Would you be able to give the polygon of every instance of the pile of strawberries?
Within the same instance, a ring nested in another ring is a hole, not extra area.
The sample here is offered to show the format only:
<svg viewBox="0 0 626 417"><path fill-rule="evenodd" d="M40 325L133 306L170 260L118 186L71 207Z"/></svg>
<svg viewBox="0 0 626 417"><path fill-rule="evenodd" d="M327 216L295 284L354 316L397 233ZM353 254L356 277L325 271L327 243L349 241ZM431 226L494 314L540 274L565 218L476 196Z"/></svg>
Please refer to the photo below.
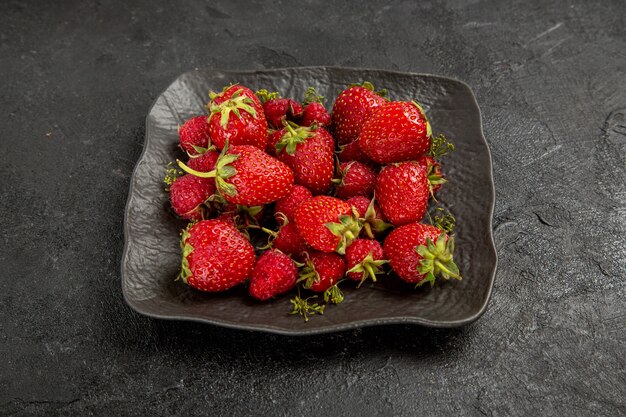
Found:
<svg viewBox="0 0 626 417"><path fill-rule="evenodd" d="M304 316L322 314L327 304L338 304L345 298L339 287L344 281L361 283L391 269L400 279L418 286L426 282L432 285L437 277L461 279L459 270L454 261L453 217L449 214L429 215L427 211L429 201L446 181L441 171L440 157L454 148L443 136L433 137L430 124L422 107L415 101L389 101L368 82L351 86L339 93L330 115L313 88L308 90L302 103L264 90L256 92L237 84L226 87L220 94L211 92L208 113L186 121L179 129L180 146L188 157L187 162L177 161L180 168L170 167L166 176L172 209L179 217L190 221L181 238L182 259L179 280L201 291L219 292L248 281L249 294L259 300L268 300L295 289L292 313ZM317 295L307 293L322 293L322 299L313 302ZM431 224L421 223L426 214Z"/></svg>

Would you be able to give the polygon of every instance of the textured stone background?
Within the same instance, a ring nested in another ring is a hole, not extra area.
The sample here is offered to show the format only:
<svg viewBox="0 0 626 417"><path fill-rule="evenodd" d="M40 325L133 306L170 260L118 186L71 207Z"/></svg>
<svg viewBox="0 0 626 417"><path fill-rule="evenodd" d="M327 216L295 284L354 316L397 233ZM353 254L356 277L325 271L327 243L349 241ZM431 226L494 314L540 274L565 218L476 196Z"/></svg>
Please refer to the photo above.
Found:
<svg viewBox="0 0 626 417"><path fill-rule="evenodd" d="M457 1L391 2L385 5L333 2L251 2L139 1L130 6L122 2L28 2L7 0L0 3L0 173L3 179L0 203L0 317L0 414L17 415L303 415L318 412L327 415L617 415L626 413L625 280L626 21L623 2ZM490 307L481 320L466 328L444 331L398 325L310 338L290 338L229 330L198 324L159 321L141 317L123 303L120 287L119 266L123 243L122 222L129 177L143 144L144 118L154 98L181 72L197 67L249 69L300 65L333 65L427 72L459 78L472 86L483 111L485 135L492 149L497 197L494 225L500 263Z"/></svg>

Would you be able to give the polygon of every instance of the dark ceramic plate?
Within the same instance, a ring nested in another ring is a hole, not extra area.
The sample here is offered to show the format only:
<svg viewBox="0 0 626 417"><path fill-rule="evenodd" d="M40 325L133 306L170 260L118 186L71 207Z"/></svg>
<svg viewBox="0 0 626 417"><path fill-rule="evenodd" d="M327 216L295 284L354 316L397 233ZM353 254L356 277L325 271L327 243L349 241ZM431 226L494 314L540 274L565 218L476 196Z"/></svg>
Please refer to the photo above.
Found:
<svg viewBox="0 0 626 417"><path fill-rule="evenodd" d="M159 96L147 116L145 146L132 177L125 216L125 247L122 263L122 288L127 303L138 312L152 317L200 321L228 327L295 335L313 334L390 323L411 323L435 327L452 327L467 324L477 319L487 307L496 267L496 257L491 226L494 198L490 152L482 133L480 112L472 92L466 84L452 79L437 76L386 71L319 67L249 71L229 71L201 70L184 73ZM392 275L383 277L375 284L366 284L357 290L346 285L344 304L328 307L324 315L314 317L306 323L299 317L286 314L290 311L289 295L263 304L249 298L243 286L222 294L207 294L196 291L175 280L179 267L179 230L185 225L171 215L162 179L165 165L179 156L177 127L190 117L203 113L209 89L218 90L230 83L238 82L253 89L265 88L281 92L285 96L300 98L310 85L327 98L326 106L331 109L333 98L350 83L365 81L388 89L392 99L415 99L424 105L435 134L442 133L455 143L457 150L445 159L445 172L450 180L437 196L457 217L456 258L464 279L452 282L441 280L432 288L423 287L416 290Z"/></svg>

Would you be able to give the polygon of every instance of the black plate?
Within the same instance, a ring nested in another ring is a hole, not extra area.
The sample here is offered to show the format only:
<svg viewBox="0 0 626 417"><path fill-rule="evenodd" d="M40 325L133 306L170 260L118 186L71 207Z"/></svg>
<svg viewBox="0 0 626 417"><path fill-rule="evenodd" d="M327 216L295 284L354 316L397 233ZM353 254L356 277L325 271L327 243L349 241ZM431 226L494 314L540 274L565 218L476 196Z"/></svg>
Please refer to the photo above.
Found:
<svg viewBox="0 0 626 417"><path fill-rule="evenodd" d="M460 81L437 76L386 71L322 67L309 67L248 71L197 70L180 75L157 99L147 117L145 147L132 176L125 216L125 247L122 263L122 287L126 302L138 312L152 317L200 321L229 327L295 335L313 334L388 323L412 323L435 327L452 327L467 324L479 318L488 304L496 267L496 256L491 227L494 197L490 151L482 133L480 111L470 87ZM250 299L242 286L222 294L207 294L196 291L175 280L179 266L179 230L185 225L172 216L162 180L166 164L179 156L177 127L189 118L203 113L209 89L219 91L225 85L237 82L254 89L264 88L281 92L285 96L301 98L307 87L312 86L327 98L326 107L331 108L334 97L349 84L366 80L373 82L376 88L387 88L392 99L415 99L424 105L436 135L442 133L455 143L457 150L445 159L445 172L450 180L438 194L439 200L457 216L456 258L464 279L452 282L438 281L433 288L414 289L393 276L382 277L379 283L363 285L359 290L347 287L345 301L337 306L329 306L323 316L316 316L306 323L299 317L288 315L290 305L288 295L266 304Z"/></svg>

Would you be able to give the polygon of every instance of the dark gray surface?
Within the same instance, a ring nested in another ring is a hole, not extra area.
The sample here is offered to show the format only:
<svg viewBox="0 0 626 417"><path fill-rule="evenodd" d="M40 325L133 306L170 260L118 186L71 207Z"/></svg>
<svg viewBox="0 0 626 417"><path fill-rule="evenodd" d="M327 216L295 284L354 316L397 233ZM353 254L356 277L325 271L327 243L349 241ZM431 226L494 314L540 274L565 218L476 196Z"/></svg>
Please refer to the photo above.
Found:
<svg viewBox="0 0 626 417"><path fill-rule="evenodd" d="M3 273L0 291L0 407L3 414L31 415L192 414L309 415L316 411L330 415L618 415L626 413L624 273L624 158L626 98L626 39L623 2L512 2L507 5L494 0L479 2L405 2L380 6L356 4L252 3L141 2L134 6L72 3L60 5L5 1L0 4L1 163L0 258ZM329 65L375 67L446 75L466 81L476 93L483 112L485 135L493 152L497 202L494 226L500 262L490 308L477 323L461 330L431 330L408 326L369 329L304 339L249 333L196 324L152 320L134 313L122 300L119 272L122 246L122 216L131 171L142 149L145 115L154 98L179 74L195 67L250 69L293 65Z"/></svg>
<svg viewBox="0 0 626 417"><path fill-rule="evenodd" d="M448 78L390 71L321 67L299 67L293 68L247 71L194 70L180 75L159 97L147 116L145 149L132 176L125 218L125 251L122 258L122 287L126 302L137 311L157 318L183 318L247 330L260 330L288 335L307 335L384 324L420 324L432 327L456 327L474 322L485 310L493 284L496 260L492 231L494 191L490 153L482 132L480 111L469 87L464 83ZM178 126L191 117L204 113L208 90L221 91L223 86L240 83L254 90L264 88L291 97L303 97L310 86L325 97L329 108L337 94L355 81L373 80L387 88L392 100L416 100L423 106L436 135L443 134L456 145L455 152L447 156L443 166L449 181L436 196L440 204L456 216L455 259L464 280L439 281L437 286L415 290L392 273L374 283L367 283L359 289L347 282L341 286L346 298L339 307L327 309L325 314L307 322L288 313L292 308L288 295L263 304L251 299L243 286L224 293L214 294L201 293L175 279L180 269L180 230L186 226L172 214L162 180L166 164L184 156L179 148Z"/></svg>

